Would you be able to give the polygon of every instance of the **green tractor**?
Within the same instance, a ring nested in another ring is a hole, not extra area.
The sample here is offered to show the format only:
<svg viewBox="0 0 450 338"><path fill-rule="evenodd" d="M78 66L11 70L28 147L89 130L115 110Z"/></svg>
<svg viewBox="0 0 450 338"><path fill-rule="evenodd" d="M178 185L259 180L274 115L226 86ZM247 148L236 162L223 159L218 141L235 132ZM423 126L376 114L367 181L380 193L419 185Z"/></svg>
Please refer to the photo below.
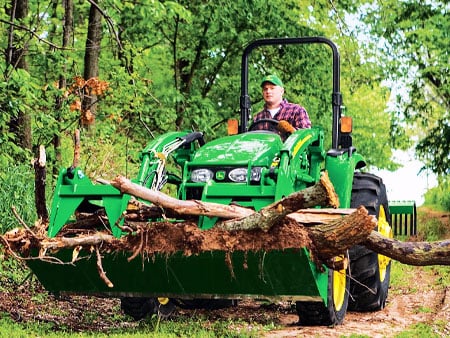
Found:
<svg viewBox="0 0 450 338"><path fill-rule="evenodd" d="M293 193L313 185L318 182L323 171L327 171L338 195L341 208L355 208L362 205L378 219L377 230L384 235L391 238L390 216L386 189L380 177L359 171L366 165L364 158L353 146L348 117L342 116L342 99L340 91L340 65L338 49L332 41L321 37L259 39L248 45L243 53L241 79L240 121L237 133L205 143L201 132L171 132L155 138L142 150L140 171L134 182L151 189L159 190L166 184L175 185L178 199L185 200L193 199L224 204L234 204L258 210ZM340 271L318 266L313 262L307 249L293 249L265 252L233 252L230 257L234 270L233 278L225 263L225 253L220 251L206 252L186 257L181 253L169 256L157 255L149 259L127 261L127 254L104 254L103 267L115 286L109 287L99 278L95 258L88 252L80 252L87 257L72 264L54 264L39 260L29 260L28 264L47 290L54 293L73 293L121 297L123 310L137 319L152 313L169 314L175 305L189 307L214 307L230 305L236 300L244 298L272 300L286 300L295 302L300 325L332 325L342 323L348 308L360 311L380 310L385 306L389 287L391 263L389 259L357 245L346 253L350 261L349 267ZM256 47L288 44L322 44L331 48L333 73L331 150L324 147L324 130L319 127L296 130L283 142L277 133L255 130L253 125L249 126L251 105L248 93L248 57ZM55 190L47 236L55 237L76 211L90 205L105 208L112 234L119 238L123 235L120 224L122 213L127 207L130 197L121 193L110 185L93 184L78 167L61 170ZM200 215L197 226L203 230L214 228L217 219ZM60 250L56 255L61 261L70 262L72 250ZM171 158L180 170L176 173L168 172L166 158Z"/></svg>

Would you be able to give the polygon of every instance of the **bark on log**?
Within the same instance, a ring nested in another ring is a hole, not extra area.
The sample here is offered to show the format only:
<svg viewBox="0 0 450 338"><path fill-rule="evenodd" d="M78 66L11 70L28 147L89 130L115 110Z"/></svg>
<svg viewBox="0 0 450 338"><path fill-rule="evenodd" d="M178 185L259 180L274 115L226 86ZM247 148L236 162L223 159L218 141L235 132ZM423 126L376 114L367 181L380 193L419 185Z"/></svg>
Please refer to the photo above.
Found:
<svg viewBox="0 0 450 338"><path fill-rule="evenodd" d="M158 191L155 191L134 183L122 176L117 176L110 184L122 192L148 201L164 209L170 209L178 214L215 216L228 219L238 217L245 217L255 212L250 209L232 205L226 205L215 203L207 203L196 200L179 200L166 195Z"/></svg>
<svg viewBox="0 0 450 338"><path fill-rule="evenodd" d="M398 261L404 264L417 266L440 265L450 265L450 240L446 240L433 242L402 242L395 239L387 238L381 235L373 230L364 242L360 243L373 251Z"/></svg>
<svg viewBox="0 0 450 338"><path fill-rule="evenodd" d="M336 208L339 206L338 198L333 186L326 172L324 172L321 177L318 183L301 191L296 192L268 206L263 208L258 212L244 218L228 220L222 222L216 225L219 229L230 230L246 230L258 228L266 231L286 217L287 215L300 209L309 208L317 206L328 206Z"/></svg>
<svg viewBox="0 0 450 338"><path fill-rule="evenodd" d="M80 246L95 246L104 243L115 244L119 244L120 240L111 235L100 232L96 232L95 234L89 235L83 235L75 237L61 237L45 238L40 241L41 247L45 248L45 250L58 250L64 248L74 248Z"/></svg>
<svg viewBox="0 0 450 338"><path fill-rule="evenodd" d="M320 257L321 260L327 260L340 254L342 254L351 247L364 241L377 225L377 221L375 217L368 214L367 210L363 207L359 207L355 212L347 216L336 219L327 224L306 228L317 250L316 254Z"/></svg>

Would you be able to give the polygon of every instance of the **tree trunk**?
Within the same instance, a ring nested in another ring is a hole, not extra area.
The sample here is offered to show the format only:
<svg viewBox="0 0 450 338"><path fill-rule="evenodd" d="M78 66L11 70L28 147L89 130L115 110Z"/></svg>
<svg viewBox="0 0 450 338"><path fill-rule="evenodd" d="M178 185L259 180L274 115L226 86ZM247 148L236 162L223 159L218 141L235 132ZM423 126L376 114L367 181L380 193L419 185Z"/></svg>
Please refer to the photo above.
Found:
<svg viewBox="0 0 450 338"><path fill-rule="evenodd" d="M98 64L100 52L102 33L102 16L96 5L91 4L89 16L88 30L86 42L86 48L84 62L84 79L87 80L99 76L99 68ZM81 124L86 127L94 123L94 119L96 111L96 95L92 95L90 92L86 92L83 98L82 105L82 111ZM96 4L98 1L92 1Z"/></svg>
<svg viewBox="0 0 450 338"><path fill-rule="evenodd" d="M15 114L11 114L9 125L10 132L11 132L15 135L16 143L25 149L32 150L31 119L29 113L20 110ZM14 69L21 69L28 70L28 65L26 61L27 49L28 48L27 44L20 45L20 39L16 36L13 25L10 24L8 38L8 45L6 53L6 62L11 65ZM11 8L9 13L11 22L19 21L26 18L28 14L28 0L11 0Z"/></svg>
<svg viewBox="0 0 450 338"><path fill-rule="evenodd" d="M37 212L38 218L44 222L48 222L48 213L46 205L46 155L44 146L41 145L39 149L39 157L34 160L35 176L35 204Z"/></svg>
<svg viewBox="0 0 450 338"><path fill-rule="evenodd" d="M62 48L68 48L71 44L73 40L73 0L63 0L63 6L64 12L63 25ZM58 132L53 135L52 141L55 154L55 159L56 163L61 163L61 139ZM62 119L61 112L64 97L60 95L56 98L55 107L55 119L59 125ZM64 62L62 71L59 77L58 86L61 89L65 89L67 86L67 80L65 75L67 72L67 66ZM53 174L57 176L57 171L58 165L55 165L53 169L54 170Z"/></svg>

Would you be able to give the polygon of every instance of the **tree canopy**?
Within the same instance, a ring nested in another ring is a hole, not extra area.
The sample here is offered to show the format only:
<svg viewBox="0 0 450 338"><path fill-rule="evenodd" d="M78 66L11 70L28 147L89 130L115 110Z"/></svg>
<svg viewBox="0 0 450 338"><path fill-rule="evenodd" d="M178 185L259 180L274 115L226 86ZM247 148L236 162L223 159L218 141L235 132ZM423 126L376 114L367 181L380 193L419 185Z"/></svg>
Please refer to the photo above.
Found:
<svg viewBox="0 0 450 338"><path fill-rule="evenodd" d="M62 1L10 0L0 11L0 46L6 57L0 64L3 76L0 82L0 165L7 165L19 159L23 161L41 144L46 145L50 160L56 165L66 164L73 130L82 125L88 168L106 176L113 162L116 172L128 170L127 164L143 146L149 137L175 129L195 129L205 131L208 139L224 134L224 120L236 116L239 108L240 66L242 51L248 43L257 38L296 36L327 36L339 45L342 62L341 86L347 115L355 117L354 142L373 167L394 169L397 165L391 160L392 148L406 148L409 140L419 141L417 151L431 169L438 174L447 174L449 161L448 66L448 4L439 1L428 5L418 1L342 2L317 1L312 4L302 1L223 0L211 2L197 1L148 1L89 0L82 2ZM306 107L313 122L329 130L331 125L331 63L329 52L322 47L288 48L270 48L251 54L250 91L254 112L261 107L260 80L265 73L276 72L285 81L287 98ZM385 86L386 80L402 84L395 110L387 110L392 87ZM22 116L30 118L29 146L15 126ZM420 123L419 133L403 131L406 122ZM355 33L352 22L358 15L361 25ZM368 44L357 35L365 31L371 39Z"/></svg>
<svg viewBox="0 0 450 338"><path fill-rule="evenodd" d="M402 87L396 91L397 97L395 108L401 119L417 127L420 132L413 136L418 140L416 152L427 168L440 175L448 175L450 166L450 83L449 79L450 75L449 63L450 59L450 23L448 19L450 8L448 1L390 1L375 2L361 11L361 19L370 25L375 46L380 50L380 62L385 65L383 77Z"/></svg>

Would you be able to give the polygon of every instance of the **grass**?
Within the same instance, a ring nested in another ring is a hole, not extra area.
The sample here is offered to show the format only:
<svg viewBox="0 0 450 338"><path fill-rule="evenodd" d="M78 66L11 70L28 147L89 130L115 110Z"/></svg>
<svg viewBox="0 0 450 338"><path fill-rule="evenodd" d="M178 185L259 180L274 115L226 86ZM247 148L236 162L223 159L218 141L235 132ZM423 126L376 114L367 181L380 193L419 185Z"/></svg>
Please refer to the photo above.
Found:
<svg viewBox="0 0 450 338"><path fill-rule="evenodd" d="M444 222L441 218L432 216L434 211L438 216L441 212L445 214L445 212L434 207L426 206L426 207L418 209L418 229L417 238L424 241L436 241L445 238L450 238L450 231L448 222ZM432 213L428 212L432 209Z"/></svg>
<svg viewBox="0 0 450 338"><path fill-rule="evenodd" d="M17 212L27 224L32 225L36 218L36 214L34 200L34 174L28 165L19 165L17 166L4 167L0 173L0 196L2 196L2 203L0 203L0 234L5 232L18 226L19 224L17 220L14 216L11 210L12 206L16 207Z"/></svg>
<svg viewBox="0 0 450 338"><path fill-rule="evenodd" d="M155 317L139 322L138 325L128 328L113 329L106 332L92 332L86 331L81 333L68 330L60 327L56 327L53 323L47 323L36 321L31 321L24 323L18 323L12 320L7 313L0 313L0 337L16 338L17 337L87 337L141 337L188 338L192 337L203 338L213 338L217 337L230 338L236 337L245 338L259 337L261 328L257 327L249 327L249 324L244 322L215 321L213 322L207 319L195 316L186 320L168 321L161 321Z"/></svg>
<svg viewBox="0 0 450 338"><path fill-rule="evenodd" d="M413 283L414 279L417 278L417 267L412 266L400 263L396 261L392 261L391 270L391 289L393 290L388 291L392 294L396 294L403 293L405 289L411 292L418 292L417 287L415 283Z"/></svg>
<svg viewBox="0 0 450 338"><path fill-rule="evenodd" d="M450 267L437 265L420 267L410 266L393 261L391 275L391 287L390 294L396 294L406 292L422 292L427 288L444 288L450 285ZM447 320L437 319L429 323L417 323L412 325L406 330L394 337L396 338L422 337L427 338L450 336L450 325ZM450 230L448 225L436 218L430 217L426 217L426 214L420 214L420 218L418 232L418 238L427 241L435 241L450 237ZM433 310L425 306L418 306L417 313L431 313ZM421 279L421 275L429 275L434 276L432 285Z"/></svg>
<svg viewBox="0 0 450 338"><path fill-rule="evenodd" d="M0 292L6 291L10 289L12 285L21 285L27 278L30 274L30 270L21 262L17 260L10 257L5 259L0 250Z"/></svg>

